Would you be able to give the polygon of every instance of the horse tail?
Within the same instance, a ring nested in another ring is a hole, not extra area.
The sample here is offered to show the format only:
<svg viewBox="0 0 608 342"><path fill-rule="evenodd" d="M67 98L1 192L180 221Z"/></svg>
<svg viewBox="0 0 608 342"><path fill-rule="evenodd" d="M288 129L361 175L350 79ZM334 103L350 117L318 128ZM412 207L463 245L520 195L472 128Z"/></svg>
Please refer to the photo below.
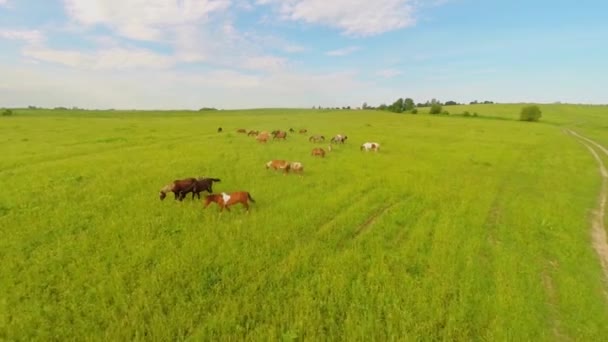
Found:
<svg viewBox="0 0 608 342"><path fill-rule="evenodd" d="M251 196L249 192L247 192L248 199L252 202L255 203L255 201Z"/></svg>
<svg viewBox="0 0 608 342"><path fill-rule="evenodd" d="M215 178L209 178L210 181L215 182L221 182L221 179Z"/></svg>

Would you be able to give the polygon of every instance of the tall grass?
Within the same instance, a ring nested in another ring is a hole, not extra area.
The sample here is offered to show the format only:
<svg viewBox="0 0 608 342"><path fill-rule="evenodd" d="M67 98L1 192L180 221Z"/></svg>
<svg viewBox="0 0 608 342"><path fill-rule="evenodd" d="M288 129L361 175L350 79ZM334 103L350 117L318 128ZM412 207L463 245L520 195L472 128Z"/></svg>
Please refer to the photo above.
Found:
<svg viewBox="0 0 608 342"><path fill-rule="evenodd" d="M0 338L24 340L79 339L112 340L154 339L247 340L303 339L308 340L554 340L558 339L599 340L608 335L608 308L599 264L590 245L588 213L594 206L599 183L595 164L582 146L562 132L560 127L577 125L597 138L607 138L600 119L606 112L593 107L551 106L543 109L541 124L516 122L519 106L465 106L483 117L502 117L514 120L489 120L361 111L340 112L281 110L159 113L87 112L19 112L8 120L0 120L0 142L4 152L0 164L0 290ZM207 175L223 179L213 187L217 191L249 190L256 201L247 215L239 206L221 215L215 205L203 210L201 201L158 201L158 189L175 178ZM265 145L234 131L241 129L308 129L309 135L289 134L287 142L271 141ZM311 157L310 135L346 133L350 139L323 158ZM304 176L284 175L263 168L269 159L298 160L305 164ZM380 153L360 152L359 143L376 140L383 145Z"/></svg>

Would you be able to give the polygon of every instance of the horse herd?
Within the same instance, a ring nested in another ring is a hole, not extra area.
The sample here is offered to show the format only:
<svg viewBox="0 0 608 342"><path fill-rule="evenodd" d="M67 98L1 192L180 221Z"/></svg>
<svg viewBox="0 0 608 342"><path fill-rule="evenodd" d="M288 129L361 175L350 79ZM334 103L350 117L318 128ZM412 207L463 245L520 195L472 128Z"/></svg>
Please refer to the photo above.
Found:
<svg viewBox="0 0 608 342"><path fill-rule="evenodd" d="M161 201L165 199L168 193L173 192L175 200L183 201L190 192L193 200L195 196L200 199L200 193L204 191L209 193L204 200L204 208L206 208L213 202L217 203L221 212L223 209L230 210L229 207L240 202L248 212L249 208L249 201L256 203L248 191L238 191L229 193L223 192L219 194L213 194L212 186L214 182L221 182L220 178L187 178L185 179L175 180L161 188L159 195ZM272 160L265 163L266 169L282 170L286 174L291 171L301 175L304 169L303 165L300 161ZM236 132L246 134L249 136L255 136L258 142L265 143L269 140L270 134L274 139L281 139L286 140L287 135L287 131L275 130L271 132L263 131L262 132L240 128ZM332 144L344 144L348 138L346 135L339 134L332 137L328 146L328 151L332 150ZM360 147L360 151L379 151L380 144L376 142L365 142ZM312 149L311 156L325 157L326 151L322 148L316 147ZM310 142L317 143L326 141L324 135L314 135L309 138ZM307 134L307 129L300 129L299 134ZM294 129L290 127L289 132L295 133ZM217 131L219 133L223 131L220 126Z"/></svg>

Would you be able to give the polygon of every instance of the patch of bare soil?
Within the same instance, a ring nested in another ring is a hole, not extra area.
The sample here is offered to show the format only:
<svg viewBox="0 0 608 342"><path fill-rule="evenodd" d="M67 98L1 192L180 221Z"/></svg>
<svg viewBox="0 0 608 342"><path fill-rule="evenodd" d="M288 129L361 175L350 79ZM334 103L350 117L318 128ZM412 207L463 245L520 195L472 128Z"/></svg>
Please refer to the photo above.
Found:
<svg viewBox="0 0 608 342"><path fill-rule="evenodd" d="M579 134L571 130L567 130L568 133L578 138L581 143L588 149L598 163L600 174L602 178L602 183L600 193L598 199L598 206L594 210L592 215L591 226L592 243L595 250L599 257L606 281L608 281L608 246L606 230L604 223L605 217L606 205L608 194L608 171L598 153L593 147L595 147L608 156L608 149L594 141ZM604 293L608 296L608 292Z"/></svg>

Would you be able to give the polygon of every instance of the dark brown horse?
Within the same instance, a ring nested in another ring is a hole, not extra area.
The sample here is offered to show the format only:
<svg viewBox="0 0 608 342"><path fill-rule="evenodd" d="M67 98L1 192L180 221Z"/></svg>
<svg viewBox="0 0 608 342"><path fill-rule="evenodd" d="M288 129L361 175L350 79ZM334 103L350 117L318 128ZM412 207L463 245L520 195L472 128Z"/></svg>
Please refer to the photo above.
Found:
<svg viewBox="0 0 608 342"><path fill-rule="evenodd" d="M287 135L287 132L278 130L280 131L273 131L273 140L279 138L277 139L281 139L285 140Z"/></svg>
<svg viewBox="0 0 608 342"><path fill-rule="evenodd" d="M300 129L299 132L300 133L302 134L307 133L307 129Z"/></svg>
<svg viewBox="0 0 608 342"><path fill-rule="evenodd" d="M206 191L211 194L213 192L212 188L213 182L221 182L221 180L217 178L200 178L198 179L197 179L192 189L192 198L193 200L196 195L200 200L200 192L205 191ZM185 193L183 196L185 197Z"/></svg>
<svg viewBox="0 0 608 342"><path fill-rule="evenodd" d="M168 184L161 189L159 194L160 196L160 200L164 200L168 192L173 192L175 197L174 199L182 201L186 194L192 191L197 181L195 178L188 178L186 179L178 180L174 180L172 183Z"/></svg>
<svg viewBox="0 0 608 342"><path fill-rule="evenodd" d="M223 127L219 127L217 130L218 134L220 131L221 133L223 129L221 128Z"/></svg>
<svg viewBox="0 0 608 342"><path fill-rule="evenodd" d="M259 131L255 130L251 130L246 134L249 136L257 136L259 133Z"/></svg>
<svg viewBox="0 0 608 342"><path fill-rule="evenodd" d="M249 208L248 200L254 203L256 202L251 196L249 192L243 191L236 191L238 192L216 194L206 195L205 200L204 208L208 207L210 203L214 202L218 204L220 208L220 213L225 208L229 211L229 207L240 202L245 208L248 212Z"/></svg>
<svg viewBox="0 0 608 342"><path fill-rule="evenodd" d="M237 133L247 133L246 129L240 128L242 129L237 129Z"/></svg>

